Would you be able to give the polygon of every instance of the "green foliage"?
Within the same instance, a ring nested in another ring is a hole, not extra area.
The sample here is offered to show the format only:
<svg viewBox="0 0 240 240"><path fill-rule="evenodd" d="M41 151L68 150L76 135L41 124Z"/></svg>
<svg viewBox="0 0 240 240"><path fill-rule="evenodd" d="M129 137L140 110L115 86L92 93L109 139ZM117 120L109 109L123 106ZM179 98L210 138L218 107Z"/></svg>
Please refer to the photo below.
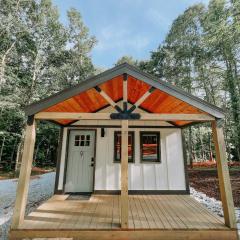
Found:
<svg viewBox="0 0 240 240"><path fill-rule="evenodd" d="M66 29L67 43L67 47L68 47L67 51L62 52L58 57L58 59L62 66L58 66L58 71L55 71L56 75L56 79L58 79L57 86L60 82L62 89L73 85L85 79L94 73L94 68L90 58L89 54L96 43L97 42L95 37L89 35L89 30L84 24L81 17L80 13L74 9L70 9L67 13L69 23Z"/></svg>
<svg viewBox="0 0 240 240"><path fill-rule="evenodd" d="M88 76L94 73L94 68L89 55L96 42L95 38L89 35L89 30L84 24L80 14L77 10L71 9L67 12L68 18L68 23L65 27L59 20L59 13L57 8L53 6L51 0L27 0L23 1L17 0L0 0L0 35L1 39L0 44L0 167L7 168L14 168L16 157L19 155L23 139L25 120L23 110L26 105L39 100L56 92L79 82ZM51 165L55 163L59 128L49 123L43 123L37 128L36 152L34 159L34 164L38 166L46 164Z"/></svg>
<svg viewBox="0 0 240 240"><path fill-rule="evenodd" d="M128 64L137 66L138 64L137 60L133 60L135 59L131 56L123 56L116 62L115 66L125 63L129 63Z"/></svg>
<svg viewBox="0 0 240 240"><path fill-rule="evenodd" d="M25 120L23 109L27 105L75 84L97 72L101 72L102 68L95 70L91 60L90 53L97 41L94 36L90 36L89 30L85 25L79 12L75 9L69 9L67 13L68 22L65 26L60 22L58 9L53 5L51 0L0 0L0 7L0 143L0 168L7 170L14 169L15 161L19 157L24 133ZM143 70L159 77L163 80L179 86L189 92L209 102L226 109L225 129L228 157L233 160L240 160L240 74L239 70L240 56L240 0L211 0L208 6L201 4L196 4L190 7L182 14L175 19L163 43L152 53L150 61L138 61L129 56L124 56L117 61L116 65L126 62L138 66ZM54 165L56 160L56 151L59 132L59 127L50 123L44 122L38 125L34 161L34 165L39 166ZM193 126L185 132L189 160L211 159L214 154L208 124L198 127Z"/></svg>
<svg viewBox="0 0 240 240"><path fill-rule="evenodd" d="M35 152L34 156L33 163L36 166L44 167L45 166L56 166L56 162L57 158L56 150L58 145L58 141L60 132L59 131L59 127L54 124L50 124L47 122L40 122L38 128L35 146Z"/></svg>
<svg viewBox="0 0 240 240"><path fill-rule="evenodd" d="M189 92L209 102L219 106L226 110L225 133L228 155L229 159L240 160L240 78L239 67L240 57L239 53L240 41L240 16L239 12L240 0L231 1L221 0L211 0L207 8L202 4L197 4L190 7L174 21L168 34L165 40L156 51L152 52L150 61L141 67L149 72L158 76L162 79L177 85ZM191 127L186 134L189 159L201 159L200 154L204 148L209 150L210 140L207 136L207 132L198 127ZM198 143L201 138L202 144Z"/></svg>

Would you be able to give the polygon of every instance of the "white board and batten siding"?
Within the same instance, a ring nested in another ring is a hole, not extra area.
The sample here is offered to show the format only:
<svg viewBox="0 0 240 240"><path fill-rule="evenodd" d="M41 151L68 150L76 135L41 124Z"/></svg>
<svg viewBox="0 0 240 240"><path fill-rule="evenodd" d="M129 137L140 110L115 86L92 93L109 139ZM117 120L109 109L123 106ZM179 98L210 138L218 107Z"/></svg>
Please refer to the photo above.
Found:
<svg viewBox="0 0 240 240"><path fill-rule="evenodd" d="M184 165L181 141L181 130L171 129L130 129L135 132L135 163L129 163L129 190L186 190L185 180ZM101 138L100 131L97 135L96 161L95 176L95 190L120 190L120 163L113 163L114 149L114 131L120 130L117 129L110 128L106 130L106 134L104 138ZM140 160L140 131L160 131L161 151L161 163L142 163Z"/></svg>
<svg viewBox="0 0 240 240"><path fill-rule="evenodd" d="M186 190L185 176L182 143L181 129L175 128L131 128L130 131L134 131L135 137L135 145L134 149L135 153L135 159L134 163L129 163L129 190ZM120 190L120 163L114 163L114 131L119 131L119 128L105 128L105 136L101 138L101 129L97 127L96 138L96 149L94 190ZM142 163L140 160L140 131L160 131L161 163ZM64 128L63 143L59 176L58 190L62 190L63 186L64 172L67 141L67 128Z"/></svg>

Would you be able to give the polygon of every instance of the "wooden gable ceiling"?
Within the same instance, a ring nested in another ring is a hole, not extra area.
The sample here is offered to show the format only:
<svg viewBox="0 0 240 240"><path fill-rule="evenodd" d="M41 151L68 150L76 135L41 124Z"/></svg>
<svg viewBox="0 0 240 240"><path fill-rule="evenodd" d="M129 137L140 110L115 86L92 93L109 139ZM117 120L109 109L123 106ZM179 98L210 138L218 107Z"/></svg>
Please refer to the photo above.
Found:
<svg viewBox="0 0 240 240"><path fill-rule="evenodd" d="M84 112L88 113L92 112L96 112L108 106L109 106L108 102L97 92L95 88L91 88L87 90L52 106L42 111L53 112ZM142 103L139 107L144 110L151 113L183 113L185 114L202 113L204 112L195 107L158 89L155 89ZM115 102L120 101L123 97L123 76L119 75L103 83L98 86ZM146 92L152 87L148 84L129 75L128 78L128 101L133 104ZM70 119L55 121L61 124L66 125L74 121ZM172 124L180 126L190 123L189 121L177 121Z"/></svg>

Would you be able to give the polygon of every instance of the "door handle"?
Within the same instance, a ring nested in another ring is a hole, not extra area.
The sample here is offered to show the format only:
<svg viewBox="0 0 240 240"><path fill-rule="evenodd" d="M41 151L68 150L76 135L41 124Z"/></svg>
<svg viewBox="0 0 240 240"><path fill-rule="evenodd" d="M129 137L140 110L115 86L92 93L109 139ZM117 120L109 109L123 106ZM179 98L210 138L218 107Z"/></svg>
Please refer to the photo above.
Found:
<svg viewBox="0 0 240 240"><path fill-rule="evenodd" d="M92 164L89 166L94 167L94 163L90 163Z"/></svg>

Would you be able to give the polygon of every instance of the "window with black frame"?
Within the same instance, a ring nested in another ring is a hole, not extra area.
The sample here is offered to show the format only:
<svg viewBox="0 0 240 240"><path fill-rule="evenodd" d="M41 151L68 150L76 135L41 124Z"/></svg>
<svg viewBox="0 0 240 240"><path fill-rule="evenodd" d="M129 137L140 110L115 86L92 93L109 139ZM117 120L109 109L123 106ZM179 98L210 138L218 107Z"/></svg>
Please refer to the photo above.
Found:
<svg viewBox="0 0 240 240"><path fill-rule="evenodd" d="M121 132L119 131L115 131L114 134L114 162L121 162ZM134 132L128 132L128 162L134 162Z"/></svg>
<svg viewBox="0 0 240 240"><path fill-rule="evenodd" d="M152 162L161 162L160 143L160 133L158 132L140 132L140 139L141 157L141 162L151 163Z"/></svg>

